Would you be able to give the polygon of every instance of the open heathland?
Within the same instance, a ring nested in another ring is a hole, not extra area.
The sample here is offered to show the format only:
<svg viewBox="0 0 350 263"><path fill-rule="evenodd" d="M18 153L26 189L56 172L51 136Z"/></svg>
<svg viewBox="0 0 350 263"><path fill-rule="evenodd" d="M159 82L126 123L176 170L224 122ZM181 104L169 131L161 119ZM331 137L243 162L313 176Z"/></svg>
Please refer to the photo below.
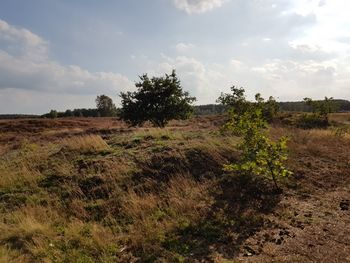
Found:
<svg viewBox="0 0 350 263"><path fill-rule="evenodd" d="M226 116L202 116L183 121L173 121L164 129L149 127L131 128L114 118L77 118L0 120L0 262L244 262L350 262L350 135L349 131L350 113L331 114L332 126L325 129L301 129L280 121L270 125L268 133L272 139L287 135L289 156L286 165L293 174L278 181L281 191L276 191L273 182L268 178L256 176L242 176L223 170L224 165L236 162L241 154L237 147L241 139L221 129L226 120Z"/></svg>

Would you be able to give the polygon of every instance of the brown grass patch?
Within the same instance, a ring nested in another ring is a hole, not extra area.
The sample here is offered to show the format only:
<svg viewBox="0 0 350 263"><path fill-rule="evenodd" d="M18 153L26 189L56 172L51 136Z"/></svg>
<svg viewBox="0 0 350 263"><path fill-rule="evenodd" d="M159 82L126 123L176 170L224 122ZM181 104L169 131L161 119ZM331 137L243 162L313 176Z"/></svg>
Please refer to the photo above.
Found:
<svg viewBox="0 0 350 263"><path fill-rule="evenodd" d="M106 151L110 149L110 148L107 143L103 140L101 136L97 135L86 135L84 136L77 136L66 139L62 141L62 145L66 147L71 150L78 151L83 153L92 152L90 153L97 152Z"/></svg>

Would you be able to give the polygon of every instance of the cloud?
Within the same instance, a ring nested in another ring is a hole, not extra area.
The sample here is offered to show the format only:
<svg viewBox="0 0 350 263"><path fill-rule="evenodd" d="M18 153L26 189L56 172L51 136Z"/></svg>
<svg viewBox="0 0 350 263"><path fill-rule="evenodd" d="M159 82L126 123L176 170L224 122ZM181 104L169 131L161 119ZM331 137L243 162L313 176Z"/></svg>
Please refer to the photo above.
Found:
<svg viewBox="0 0 350 263"><path fill-rule="evenodd" d="M187 43L178 43L175 47L177 52L182 53L187 52L194 48L196 46L193 44L189 43L185 44Z"/></svg>
<svg viewBox="0 0 350 263"><path fill-rule="evenodd" d="M176 7L180 10L184 11L189 14L200 13L204 13L216 8L220 7L225 3L229 1L230 0L173 0Z"/></svg>
<svg viewBox="0 0 350 263"><path fill-rule="evenodd" d="M108 72L91 72L76 65L62 65L58 62L49 58L49 46L48 42L26 29L15 27L0 19L0 94L6 91L15 90L14 94L19 94L17 90L23 90L37 94L37 92L43 92L47 94L85 96L95 96L103 93L115 97L121 91L133 89L133 83L126 77L118 73ZM18 100L16 104L20 104L21 97L17 96ZM4 104L2 95L0 104Z"/></svg>
<svg viewBox="0 0 350 263"><path fill-rule="evenodd" d="M154 75L162 75L176 69L184 89L198 98L197 104L214 103L221 91L228 92L231 84L245 87L250 98L258 91L264 96L274 95L282 100L299 100L306 96L316 98L331 96L338 98L350 98L350 40L349 30L350 22L347 10L350 5L341 0L251 0L235 0L233 5L226 4L228 8L212 16L196 18L189 17L180 21L174 20L167 22L166 26L157 28L151 27L154 34L141 34L139 41L131 40L120 45L131 43L129 52L125 64L125 70L136 76L144 72ZM105 93L114 97L122 90L134 89L134 85L126 76L113 72L91 72L78 65L64 65L50 56L50 42L24 28L17 27L0 20L0 113L5 105L17 105L23 109L36 101L44 101L45 96L53 100L56 97L62 100L61 108L73 105L81 98L81 106L89 100L93 106L93 97L100 93ZM203 13L221 7L231 0L168 0L173 2L177 8L189 14ZM97 28L106 28L97 38L105 46L105 35L109 35L113 28L107 21ZM78 39L86 38L83 43L87 42L94 34L81 30L81 35L74 33ZM127 27L122 41L128 41L129 33ZM113 59L110 50L103 50L103 54ZM99 56L92 52L91 57L98 60ZM47 111L48 104L40 108ZM144 44L151 41L151 47ZM32 109L38 110L35 104ZM59 105L52 101L52 105ZM171 36L167 33L172 30ZM25 99L28 103L20 101Z"/></svg>
<svg viewBox="0 0 350 263"><path fill-rule="evenodd" d="M86 95L62 94L58 94L46 93L38 91L27 90L13 89L4 89L0 91L0 114L12 114L16 113L19 114L23 113L28 114L41 114L47 112L51 109L63 111L67 109L72 109L80 107L83 108L90 108L93 106L96 95Z"/></svg>
<svg viewBox="0 0 350 263"><path fill-rule="evenodd" d="M7 22L0 19L0 45L1 49L13 54L23 57L27 59L36 60L47 58L48 46L48 42L43 39L35 34L26 29L22 28L18 28L14 26L8 24Z"/></svg>
<svg viewBox="0 0 350 263"><path fill-rule="evenodd" d="M321 98L324 96L333 95L337 98L337 94L330 88L337 86L336 73L338 69L334 61L329 61L319 62L311 60L302 62L290 60L282 60L276 59L260 66L252 68L252 71L259 75L261 75L264 83L272 88L273 94L277 94L283 100L289 99L290 100L301 100L302 98L307 96L315 98Z"/></svg>
<svg viewBox="0 0 350 263"><path fill-rule="evenodd" d="M6 88L41 91L45 92L54 93L79 94L88 94L107 93L109 94L130 88L131 82L123 75L116 73L100 72L92 73L77 66L63 66L53 61L34 62L26 59L13 57L6 53L2 52L0 54L0 90Z"/></svg>
<svg viewBox="0 0 350 263"><path fill-rule="evenodd" d="M172 69L176 69L182 85L185 90L189 91L191 95L197 97L197 103L201 104L214 103L221 92L229 92L232 85L241 86L245 88L249 99L253 99L256 93L260 93L266 97L271 95L283 101L294 100L301 100L305 97L311 97L317 99L321 99L325 96L332 96L338 98L350 98L350 90L346 88L350 85L350 69L348 65L350 58L347 60L339 60L332 58L324 60L303 59L299 60L290 58L280 59L268 59L262 62L243 60L233 58L223 63L206 63L196 58L184 55L172 57L163 55L161 60L148 63L149 69L147 72L151 75L162 75L167 72L170 73ZM296 47L303 52L316 52L314 47L302 46L304 47Z"/></svg>

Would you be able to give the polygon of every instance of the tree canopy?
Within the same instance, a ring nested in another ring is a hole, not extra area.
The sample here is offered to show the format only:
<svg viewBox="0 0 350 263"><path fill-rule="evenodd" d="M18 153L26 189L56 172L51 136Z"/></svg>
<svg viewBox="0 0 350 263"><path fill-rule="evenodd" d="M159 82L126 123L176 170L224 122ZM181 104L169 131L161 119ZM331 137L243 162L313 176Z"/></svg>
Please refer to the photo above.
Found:
<svg viewBox="0 0 350 263"><path fill-rule="evenodd" d="M98 95L95 101L96 101L96 106L99 113L101 117L108 117L115 116L117 111L116 107L111 98L105 95L100 95L99 97Z"/></svg>
<svg viewBox="0 0 350 263"><path fill-rule="evenodd" d="M250 102L246 100L245 94L245 90L241 87L242 88L237 88L233 86L230 88L232 92L231 94L221 93L220 97L216 101L220 103L225 106L226 106L230 109L234 108L238 115L242 115L246 112L252 107L258 107L261 109L263 118L267 121L271 122L279 110L279 106L274 97L270 96L268 100L266 100L262 97L260 93L255 94L255 102Z"/></svg>
<svg viewBox="0 0 350 263"><path fill-rule="evenodd" d="M188 92L183 91L175 71L174 69L170 75L167 74L163 77L155 77L149 78L147 74L140 76L140 81L135 84L137 91L133 92L120 93L122 107L118 116L132 126L142 126L146 121L150 121L154 126L163 127L172 119L188 119L193 110L191 104L195 101L195 97L190 97Z"/></svg>

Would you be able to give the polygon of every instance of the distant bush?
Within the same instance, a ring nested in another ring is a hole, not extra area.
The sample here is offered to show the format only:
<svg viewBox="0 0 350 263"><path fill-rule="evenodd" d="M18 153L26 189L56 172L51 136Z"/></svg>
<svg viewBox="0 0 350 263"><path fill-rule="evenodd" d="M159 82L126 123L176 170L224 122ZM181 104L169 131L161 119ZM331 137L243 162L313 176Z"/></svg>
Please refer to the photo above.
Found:
<svg viewBox="0 0 350 263"><path fill-rule="evenodd" d="M329 123L329 114L334 112L336 111L338 107L336 103L333 98L334 97L327 98L329 97L325 97L325 99L321 101L315 101L309 98L304 98L305 103L309 106L310 106L315 116L318 115L320 119L322 117L327 124Z"/></svg>
<svg viewBox="0 0 350 263"><path fill-rule="evenodd" d="M101 96L97 96L96 101L95 99L97 110L100 118L101 117L111 117L116 116L117 112L117 109L111 98L105 95L99 95Z"/></svg>
<svg viewBox="0 0 350 263"><path fill-rule="evenodd" d="M328 119L325 119L322 115L314 113L305 113L301 115L294 121L295 126L299 128L305 129L322 128L326 128L329 124Z"/></svg>
<svg viewBox="0 0 350 263"><path fill-rule="evenodd" d="M53 119L58 117L58 112L55 110L51 110L48 115L50 119L51 117Z"/></svg>
<svg viewBox="0 0 350 263"><path fill-rule="evenodd" d="M329 118L329 114L335 112L337 108L337 103L332 99L334 98L329 98L325 97L325 99L321 101L315 101L309 98L304 98L305 104L311 109L312 113L304 113L295 117L291 118L289 124L293 125L299 128L305 129L322 128L327 128L330 124Z"/></svg>

